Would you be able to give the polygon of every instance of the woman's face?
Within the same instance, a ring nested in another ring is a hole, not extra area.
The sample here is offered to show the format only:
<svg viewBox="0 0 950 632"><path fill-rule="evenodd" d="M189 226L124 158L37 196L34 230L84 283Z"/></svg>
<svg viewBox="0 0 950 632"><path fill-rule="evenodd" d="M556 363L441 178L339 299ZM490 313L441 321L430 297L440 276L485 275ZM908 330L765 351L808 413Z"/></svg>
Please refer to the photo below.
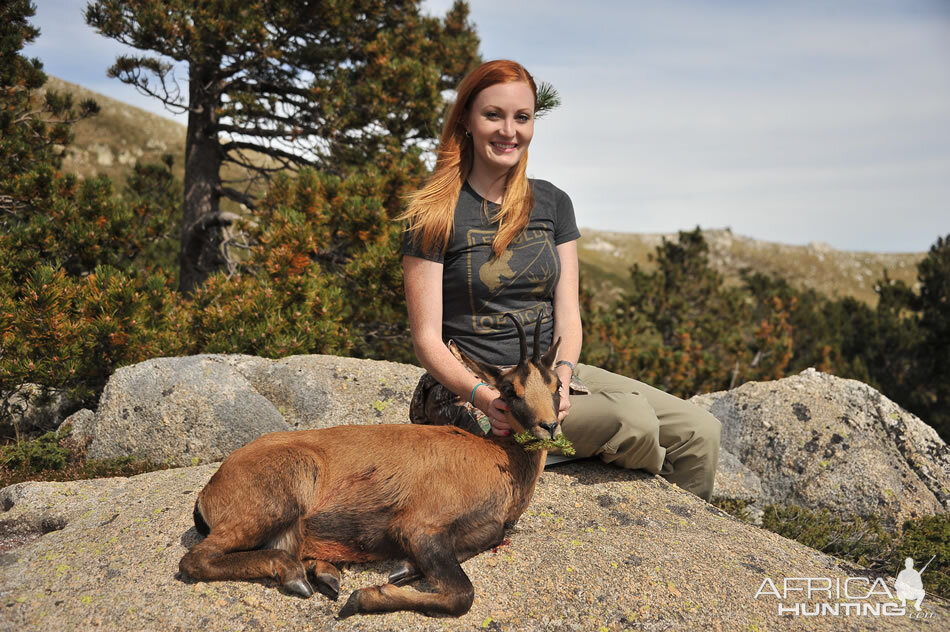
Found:
<svg viewBox="0 0 950 632"><path fill-rule="evenodd" d="M473 171L504 173L517 164L526 150L533 136L535 98L531 88L527 83L519 81L496 84L482 90L473 100L467 122L474 150Z"/></svg>

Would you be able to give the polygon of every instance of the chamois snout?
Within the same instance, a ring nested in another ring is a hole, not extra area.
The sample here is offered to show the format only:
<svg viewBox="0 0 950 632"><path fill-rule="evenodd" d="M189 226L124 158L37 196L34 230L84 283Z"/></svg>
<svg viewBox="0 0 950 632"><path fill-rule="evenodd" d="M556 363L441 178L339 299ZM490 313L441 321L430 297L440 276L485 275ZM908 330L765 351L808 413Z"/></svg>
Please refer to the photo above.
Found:
<svg viewBox="0 0 950 632"><path fill-rule="evenodd" d="M548 436L542 436L539 438L548 439L546 438L554 439L561 434L560 423L556 420L552 422L542 423L539 424L539 428L546 432Z"/></svg>

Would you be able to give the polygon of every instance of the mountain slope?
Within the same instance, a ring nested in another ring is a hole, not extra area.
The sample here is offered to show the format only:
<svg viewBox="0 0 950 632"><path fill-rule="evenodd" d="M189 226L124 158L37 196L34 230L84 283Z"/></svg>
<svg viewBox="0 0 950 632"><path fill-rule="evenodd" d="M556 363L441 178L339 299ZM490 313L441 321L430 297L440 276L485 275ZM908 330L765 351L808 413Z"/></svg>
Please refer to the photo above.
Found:
<svg viewBox="0 0 950 632"><path fill-rule="evenodd" d="M76 173L84 177L102 175L110 177L120 189L124 184L125 177L136 162L158 162L164 154L170 154L175 158L174 171L179 180L183 177L186 128L181 124L91 91L63 80L50 76L46 87L54 91L73 94L76 100L92 98L100 105L100 114L77 123L73 127L75 138L64 159L63 171Z"/></svg>
<svg viewBox="0 0 950 632"><path fill-rule="evenodd" d="M738 283L740 270L749 268L771 276L783 278L796 287L813 289L830 297L852 296L873 305L878 301L874 289L886 269L890 278L916 286L916 266L926 253L876 253L837 250L825 244L814 243L803 246L761 241L720 229L702 231L709 248L710 263L726 278L727 283ZM677 234L634 234L582 229L583 236L579 242L579 255L584 282L602 296L602 302L616 295L629 285L629 269L635 262L648 270L654 269L649 257L664 240L676 241Z"/></svg>

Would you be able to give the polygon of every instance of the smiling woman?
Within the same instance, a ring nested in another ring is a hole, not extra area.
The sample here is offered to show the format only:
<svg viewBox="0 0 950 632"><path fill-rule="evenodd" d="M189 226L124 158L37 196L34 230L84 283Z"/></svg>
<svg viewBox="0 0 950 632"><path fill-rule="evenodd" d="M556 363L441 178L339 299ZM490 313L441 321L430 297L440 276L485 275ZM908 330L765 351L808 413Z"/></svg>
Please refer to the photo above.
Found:
<svg viewBox="0 0 950 632"><path fill-rule="evenodd" d="M471 113L468 118L466 135L471 139L474 163L468 183L488 201L500 204L504 197L505 176L509 170L516 166L526 153L534 132L535 93L529 84L520 81L493 85L481 91L471 105Z"/></svg>
<svg viewBox="0 0 950 632"><path fill-rule="evenodd" d="M427 371L417 387L409 410L412 422L427 424L453 424L496 441L511 441L511 411L498 391L462 364L458 350L484 364L511 366L518 362L518 343L506 321L513 318L518 325L538 323L531 344L542 353L557 347L557 417L579 456L600 456L604 461L661 474L704 499L710 498L718 459L720 423L703 410L642 383L592 367L576 364L581 348L581 324L578 295L577 227L570 197L549 182L526 178L527 150L533 138L538 90L533 78L520 64L505 59L484 63L463 78L441 136L435 171L423 188L412 196L405 215L409 222L402 252L407 304L414 350Z"/></svg>

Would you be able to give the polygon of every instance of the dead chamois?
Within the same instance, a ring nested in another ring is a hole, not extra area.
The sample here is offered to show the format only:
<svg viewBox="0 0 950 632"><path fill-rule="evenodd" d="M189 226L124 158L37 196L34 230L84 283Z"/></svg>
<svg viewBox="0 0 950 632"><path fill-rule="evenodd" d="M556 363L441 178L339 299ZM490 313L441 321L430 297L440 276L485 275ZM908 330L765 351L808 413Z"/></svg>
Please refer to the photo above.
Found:
<svg viewBox="0 0 950 632"><path fill-rule="evenodd" d="M274 578L287 590L307 598L316 590L336 601L342 577L336 563L392 559L404 561L387 584L355 590L338 614L342 618L358 613L378 613L405 610L459 616L470 610L475 590L459 563L501 543L505 526L514 523L528 506L545 461L546 449L527 451L511 437L476 436L453 426L403 425L350 426L267 434L238 449L227 458L198 496L194 512L196 529L207 537L184 554L179 569L199 581ZM542 356L539 351L540 318L536 327L533 354L529 359L523 326L511 317L518 329L522 357L515 367L506 371L462 356L463 363L499 391L509 407L508 420L515 431L547 440L560 436L558 380L553 368L560 339ZM424 576L437 592L421 592L400 587Z"/></svg>

